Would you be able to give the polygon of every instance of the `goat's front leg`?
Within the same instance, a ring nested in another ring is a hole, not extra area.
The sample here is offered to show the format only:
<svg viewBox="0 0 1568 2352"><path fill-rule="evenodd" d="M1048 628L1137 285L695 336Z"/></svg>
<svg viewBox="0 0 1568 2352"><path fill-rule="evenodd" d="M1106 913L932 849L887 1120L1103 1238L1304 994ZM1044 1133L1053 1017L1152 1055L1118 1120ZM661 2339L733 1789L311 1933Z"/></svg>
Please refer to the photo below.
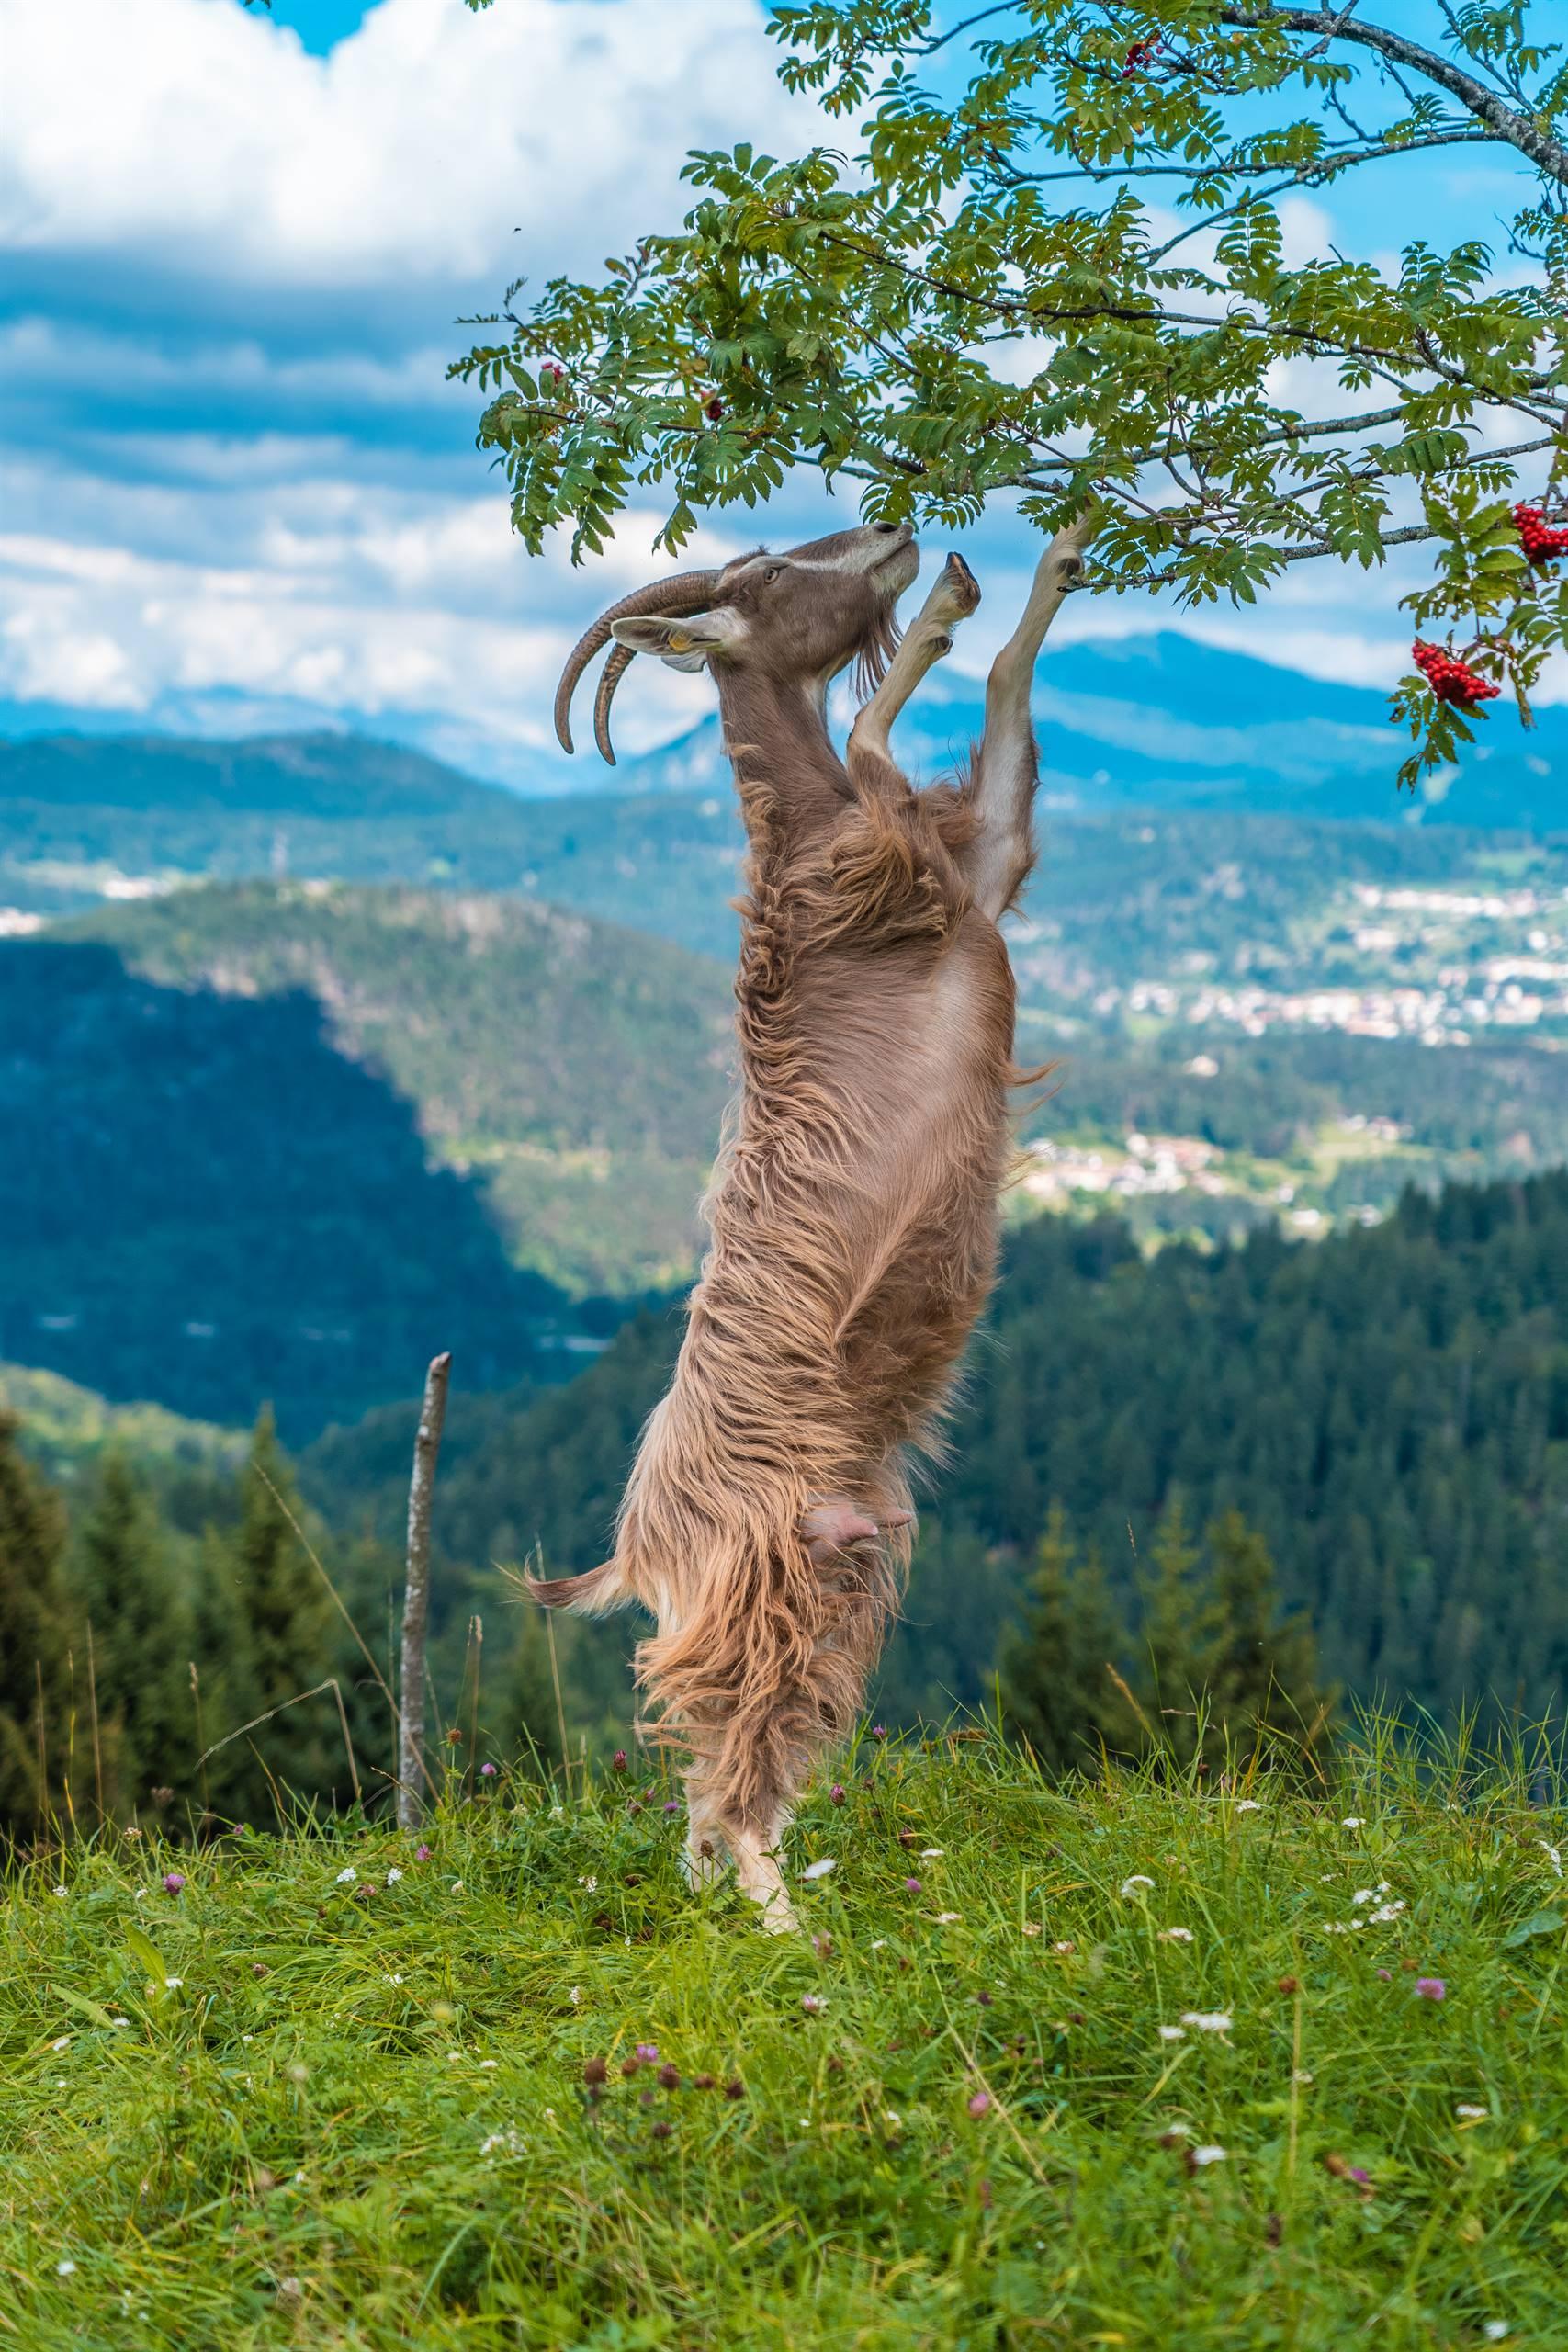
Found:
<svg viewBox="0 0 1568 2352"><path fill-rule="evenodd" d="M1021 886L1033 864L1032 805L1038 776L1038 753L1030 714L1034 667L1045 635L1065 595L1081 580L1084 548L1093 533L1096 520L1092 509L1072 526L1055 535L1040 561L1021 623L993 663L987 682L985 723L968 797L978 823L974 840L959 854L976 904L993 919L1000 917Z"/></svg>
<svg viewBox="0 0 1568 2352"><path fill-rule="evenodd" d="M951 553L919 613L902 638L882 683L856 716L847 745L847 765L855 782L875 787L887 782L882 768L891 768L899 785L903 783L889 751L889 733L893 722L931 668L952 650L952 628L977 607L981 590L961 555Z"/></svg>

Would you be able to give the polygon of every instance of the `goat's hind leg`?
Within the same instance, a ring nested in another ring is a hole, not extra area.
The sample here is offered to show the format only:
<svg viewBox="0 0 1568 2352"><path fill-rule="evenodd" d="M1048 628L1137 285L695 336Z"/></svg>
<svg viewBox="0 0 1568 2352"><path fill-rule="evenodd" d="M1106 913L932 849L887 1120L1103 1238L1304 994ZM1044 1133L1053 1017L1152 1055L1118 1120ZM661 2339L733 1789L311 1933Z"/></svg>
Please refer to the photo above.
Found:
<svg viewBox="0 0 1568 2352"><path fill-rule="evenodd" d="M1083 576L1083 551L1096 526L1092 508L1072 526L1057 533L1043 555L1019 626L994 661L987 681L985 722L967 798L977 823L975 837L959 854L978 907L995 920L1006 910L1025 879L1033 863L1032 803L1038 778L1038 753L1030 714L1034 667L1045 635L1066 595Z"/></svg>

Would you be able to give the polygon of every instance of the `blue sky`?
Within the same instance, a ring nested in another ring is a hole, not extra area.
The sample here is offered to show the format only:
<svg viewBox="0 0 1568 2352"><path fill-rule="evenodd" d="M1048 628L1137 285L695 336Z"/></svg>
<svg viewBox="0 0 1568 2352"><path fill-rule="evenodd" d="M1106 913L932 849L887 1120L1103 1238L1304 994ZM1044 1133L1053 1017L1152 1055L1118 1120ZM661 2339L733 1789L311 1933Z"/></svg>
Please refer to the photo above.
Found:
<svg viewBox="0 0 1568 2352"><path fill-rule="evenodd" d="M593 607L652 571L653 505L629 515L606 561L574 575L561 553L532 563L508 534L503 498L471 442L478 401L442 380L463 312L486 308L515 272L583 268L680 215L684 150L748 136L785 153L811 142L813 111L778 90L759 0L503 0L476 17L457 0L276 0L271 17L231 0L0 0L10 91L0 207L6 283L0 312L0 723L231 731L327 721L416 741L478 772L530 786L567 781L548 735L548 695L562 652ZM1399 669L1410 631L1395 608L1404 573L1371 581L1300 565L1262 614L1211 614L1180 626L1294 668L1383 684ZM1423 168L1376 166L1334 212L1305 198L1286 209L1295 247L1386 253L1406 234L1489 233L1517 183L1488 163L1438 158ZM987 591L959 658L976 667L1005 628L1032 558L1028 534L998 515L964 543ZM627 751L674 733L707 705L705 685L641 664L620 729ZM784 544L847 518L803 475L765 528ZM1125 634L1169 620L1152 607L1078 599L1065 616L1065 635ZM718 515L697 560L746 544L757 528L745 515ZM1428 0L1380 10L1419 28Z"/></svg>

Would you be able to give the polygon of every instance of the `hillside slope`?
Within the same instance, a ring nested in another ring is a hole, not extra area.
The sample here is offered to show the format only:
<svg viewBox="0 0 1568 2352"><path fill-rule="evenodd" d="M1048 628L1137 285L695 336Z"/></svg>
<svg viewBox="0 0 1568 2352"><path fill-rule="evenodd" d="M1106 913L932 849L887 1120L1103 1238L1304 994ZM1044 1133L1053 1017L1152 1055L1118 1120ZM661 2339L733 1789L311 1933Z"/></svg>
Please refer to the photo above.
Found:
<svg viewBox="0 0 1568 2352"><path fill-rule="evenodd" d="M946 1753L861 1743L833 1804L819 1783L788 1837L785 1868L810 1934L767 1938L728 1887L694 1896L680 1876L680 1807L645 1775L563 1789L508 1777L471 1803L459 1783L413 1841L354 1820L184 1847L99 1837L16 1872L0 1908L0 2033L9 2070L0 2120L0 2308L27 2352L269 2352L306 2343L381 2352L997 2352L1111 2344L1156 2352L1326 2352L1365 2339L1396 2352L1560 2346L1568 2065L1555 2009L1563 1947L1562 1888L1541 1847L1562 1839L1562 1810L1515 1776L1353 1762L1331 1791L1213 1794L1114 1773L1104 1786L1054 1790L995 1742Z"/></svg>
<svg viewBox="0 0 1568 2352"><path fill-rule="evenodd" d="M291 1439L405 1391L430 1353L449 1345L477 1385L562 1376L573 1345L594 1341L615 1317L581 1320L565 1294L660 1286L691 1264L698 1196L727 1086L728 992L724 973L674 948L525 901L248 885L106 909L50 933L0 943L0 1354L55 1370L118 1399L146 1397L201 1419L244 1422L270 1396Z"/></svg>
<svg viewBox="0 0 1568 2352"><path fill-rule="evenodd" d="M1325 1672L1365 1697L1386 1689L1445 1711L1465 1700L1544 1711L1568 1689L1568 1172L1518 1185L1450 1189L1437 1204L1412 1194L1387 1224L1303 1247L1269 1233L1207 1256L1179 1247L1143 1260L1123 1226L1039 1219L1016 1233L953 1429L951 1464L931 1483L908 1611L886 1668L889 1703L902 1717L986 1702L1002 1626L1018 1609L1052 1503L1098 1548L1120 1590L1135 1589L1159 1517L1179 1496L1194 1527L1235 1506L1267 1535L1288 1601L1311 1611ZM483 1443L455 1457L442 1483L436 1535L447 1556L479 1572L542 1543L553 1574L588 1568L601 1557L640 1422L666 1383L680 1327L671 1313L633 1322L570 1390L487 1411ZM327 1515L347 1521L368 1507L389 1535L396 1528L412 1422L405 1408L364 1432L338 1431L305 1459L308 1488ZM578 1632L620 1649L632 1636L614 1627Z"/></svg>

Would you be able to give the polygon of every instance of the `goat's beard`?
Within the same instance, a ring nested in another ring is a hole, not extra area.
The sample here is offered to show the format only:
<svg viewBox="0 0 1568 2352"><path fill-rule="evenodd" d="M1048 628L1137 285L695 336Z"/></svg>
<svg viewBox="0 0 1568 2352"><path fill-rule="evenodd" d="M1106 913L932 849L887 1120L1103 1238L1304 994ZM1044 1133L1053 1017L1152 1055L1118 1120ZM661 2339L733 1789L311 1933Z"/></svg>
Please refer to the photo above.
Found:
<svg viewBox="0 0 1568 2352"><path fill-rule="evenodd" d="M884 680L901 635L894 607L891 603L880 611L855 653L851 673L851 688L857 706L866 702Z"/></svg>

